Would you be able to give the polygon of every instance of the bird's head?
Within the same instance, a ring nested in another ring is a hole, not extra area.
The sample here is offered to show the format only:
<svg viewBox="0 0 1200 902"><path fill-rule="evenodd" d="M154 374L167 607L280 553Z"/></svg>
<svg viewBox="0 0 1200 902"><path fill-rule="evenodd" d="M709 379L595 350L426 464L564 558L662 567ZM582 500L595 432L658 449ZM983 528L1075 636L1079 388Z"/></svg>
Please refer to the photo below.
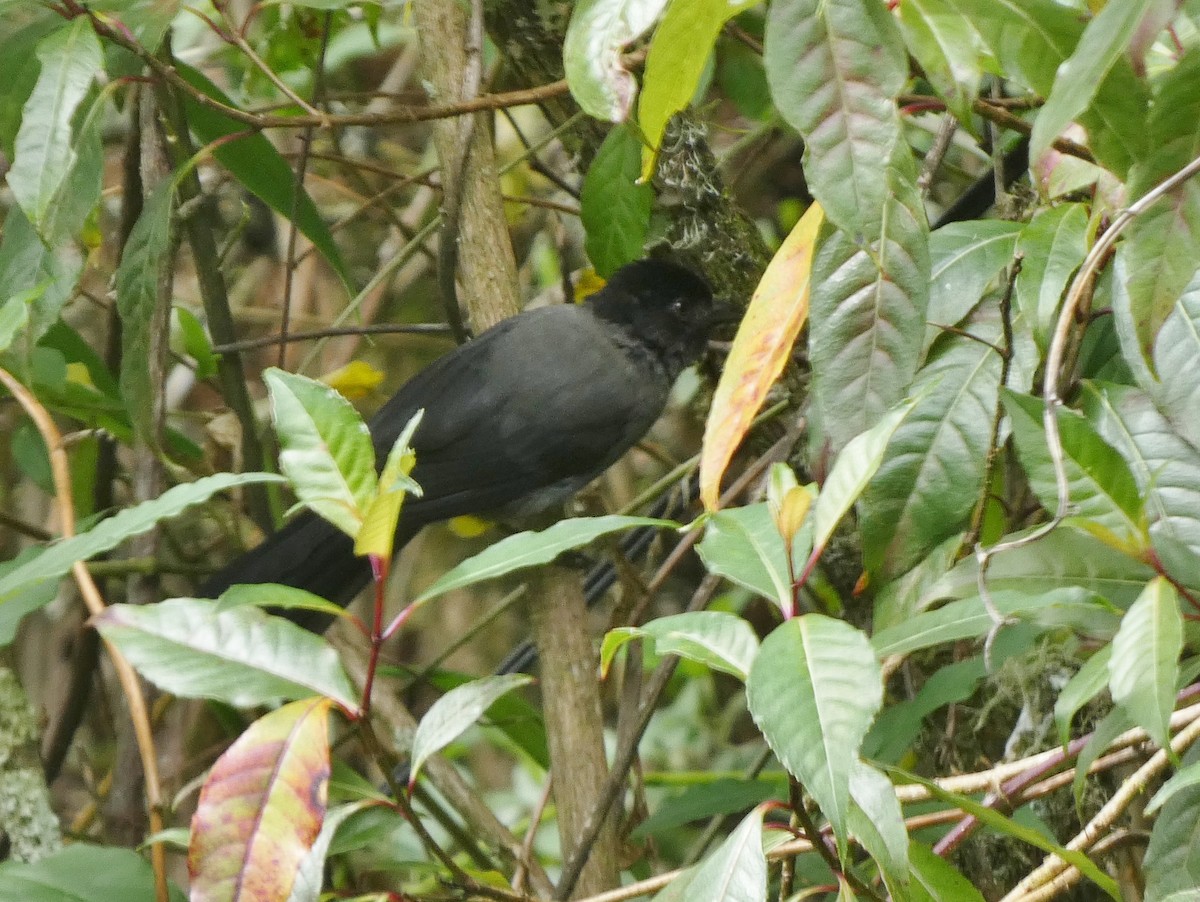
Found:
<svg viewBox="0 0 1200 902"><path fill-rule="evenodd" d="M647 259L625 265L616 271L604 287L589 299L597 315L628 332L630 336L659 355L672 378L684 368L697 360L703 351L711 329L716 325L735 318L732 306L714 301L710 286L704 278L684 266L666 261Z"/></svg>

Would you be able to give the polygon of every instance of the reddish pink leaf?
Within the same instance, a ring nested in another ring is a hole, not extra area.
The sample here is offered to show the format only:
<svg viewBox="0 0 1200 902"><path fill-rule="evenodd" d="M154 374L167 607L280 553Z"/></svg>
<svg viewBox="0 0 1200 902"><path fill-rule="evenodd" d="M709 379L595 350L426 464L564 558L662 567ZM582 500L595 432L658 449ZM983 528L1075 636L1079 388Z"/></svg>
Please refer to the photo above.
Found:
<svg viewBox="0 0 1200 902"><path fill-rule="evenodd" d="M328 714L331 703L327 698L312 698L291 703L258 720L219 758L203 787L193 821L188 863L192 882L189 902L264 902L288 899L300 864L319 833L326 811L329 773Z"/></svg>

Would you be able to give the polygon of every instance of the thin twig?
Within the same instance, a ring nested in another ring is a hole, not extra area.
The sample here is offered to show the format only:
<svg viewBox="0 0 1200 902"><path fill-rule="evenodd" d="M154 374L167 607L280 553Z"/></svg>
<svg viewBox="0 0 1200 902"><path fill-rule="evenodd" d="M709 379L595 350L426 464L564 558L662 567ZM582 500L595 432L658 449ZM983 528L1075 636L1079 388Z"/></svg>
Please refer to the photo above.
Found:
<svg viewBox="0 0 1200 902"><path fill-rule="evenodd" d="M114 645L104 640L118 679L126 698L143 769L149 814L151 834L160 835L163 829L163 799L157 765L157 754L144 696L136 672ZM0 380L23 408L36 426L48 451L63 537L69 539L75 535L75 517L70 470L60 433L46 409L23 385L4 369L0 368ZM90 614L98 617L107 607L85 564L81 560L73 565L72 572ZM169 896L166 878L165 847L160 840L151 844L151 857L155 877L156 899L160 902L168 902Z"/></svg>

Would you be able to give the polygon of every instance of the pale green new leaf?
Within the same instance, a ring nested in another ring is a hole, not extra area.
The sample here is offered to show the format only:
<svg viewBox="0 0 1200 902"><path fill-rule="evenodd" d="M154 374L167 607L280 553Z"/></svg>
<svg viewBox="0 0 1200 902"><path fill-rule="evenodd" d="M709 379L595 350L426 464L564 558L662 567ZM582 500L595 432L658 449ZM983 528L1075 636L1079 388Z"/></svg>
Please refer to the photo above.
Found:
<svg viewBox="0 0 1200 902"><path fill-rule="evenodd" d="M762 846L763 809L756 806L726 838L722 844L701 863L680 875L655 898L656 902L767 902L767 863Z"/></svg>
<svg viewBox="0 0 1200 902"><path fill-rule="evenodd" d="M273 417L281 445L280 466L291 482L300 501L353 538L360 528L365 510L376 490L375 455L369 431L353 407L333 389L314 380L271 367L263 373L270 393Z"/></svg>
<svg viewBox="0 0 1200 902"><path fill-rule="evenodd" d="M605 637L601 650L601 669L607 671L617 650L629 641L640 638L650 640L659 655L677 655L729 674L745 681L759 644L755 633L744 619L733 614L714 611L696 611L667 616L650 621L640 627L624 627L611 630Z"/></svg>
<svg viewBox="0 0 1200 902"><path fill-rule="evenodd" d="M334 650L323 638L251 605L220 610L208 599L175 598L156 604L140 606L121 604L110 606L92 620L96 627L146 678L165 690L187 698L210 698L243 708L323 694L351 712L357 709L357 695Z"/></svg>
<svg viewBox="0 0 1200 902"><path fill-rule="evenodd" d="M472 681L450 690L432 705L418 724L412 743L409 785L414 785L420 769L428 758L450 744L478 720L498 698L533 681L527 674L505 674Z"/></svg>

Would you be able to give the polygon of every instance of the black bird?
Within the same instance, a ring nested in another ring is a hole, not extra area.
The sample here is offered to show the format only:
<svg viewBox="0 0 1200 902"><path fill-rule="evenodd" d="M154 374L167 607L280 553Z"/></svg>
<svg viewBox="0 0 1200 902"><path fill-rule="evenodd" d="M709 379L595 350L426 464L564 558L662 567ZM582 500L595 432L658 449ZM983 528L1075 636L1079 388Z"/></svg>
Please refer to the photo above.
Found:
<svg viewBox="0 0 1200 902"><path fill-rule="evenodd" d="M564 304L530 310L509 318L431 364L403 385L368 423L380 465L401 431L418 408L426 411L412 443L417 459L412 475L424 492L406 499L397 530L396 551L427 524L466 514L488 513L506 517L525 516L559 505L609 467L645 434L662 412L675 377L702 354L711 326L731 317L715 302L706 281L681 265L647 259L621 267L602 289L581 304ZM351 541L343 532L308 511L209 579L200 592L213 598L233 584L273 582L303 588L345 607L370 580L369 563L353 554ZM293 611L289 616L309 628L323 628L327 619Z"/></svg>

